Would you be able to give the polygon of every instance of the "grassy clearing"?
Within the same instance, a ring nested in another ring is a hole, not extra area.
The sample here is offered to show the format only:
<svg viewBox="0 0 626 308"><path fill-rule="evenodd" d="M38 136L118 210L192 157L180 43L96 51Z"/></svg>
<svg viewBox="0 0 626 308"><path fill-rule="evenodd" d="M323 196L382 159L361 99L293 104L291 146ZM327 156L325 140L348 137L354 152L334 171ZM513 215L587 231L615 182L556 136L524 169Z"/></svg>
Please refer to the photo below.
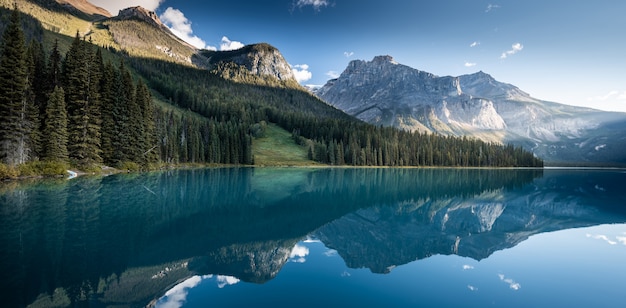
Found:
<svg viewBox="0 0 626 308"><path fill-rule="evenodd" d="M256 166L306 166L319 165L321 164L308 159L307 150L305 146L298 145L294 142L290 133L274 124L268 124L264 137L253 140L253 153Z"/></svg>

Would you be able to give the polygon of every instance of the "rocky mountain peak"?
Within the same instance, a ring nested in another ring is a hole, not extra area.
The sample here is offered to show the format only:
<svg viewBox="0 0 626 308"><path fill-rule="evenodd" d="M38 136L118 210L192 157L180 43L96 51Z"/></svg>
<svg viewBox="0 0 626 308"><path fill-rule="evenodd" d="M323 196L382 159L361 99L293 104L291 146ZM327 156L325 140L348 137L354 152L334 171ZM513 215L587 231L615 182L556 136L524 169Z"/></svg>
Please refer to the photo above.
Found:
<svg viewBox="0 0 626 308"><path fill-rule="evenodd" d="M457 77L449 76L441 77L394 62L390 56L378 56L369 62L358 60L352 61L338 79L331 80L316 92L319 97L337 108L366 122L378 125L392 126L411 131L418 131L478 138L488 142L509 143L525 147L546 161L569 162L608 162L622 164L626 159L623 151L626 116L620 113L604 112L543 101L532 97L514 85L498 81L492 76L482 71Z"/></svg>
<svg viewBox="0 0 626 308"><path fill-rule="evenodd" d="M512 85L498 81L490 75L481 71L473 74L459 76L460 85L463 92L472 96L495 99L494 98L512 99L525 101L532 100L529 94Z"/></svg>
<svg viewBox="0 0 626 308"><path fill-rule="evenodd" d="M203 51L202 54L209 59L210 64L216 66L221 66L229 64L233 64L246 69L250 74L262 77L270 76L282 81L286 81L295 82L295 77L291 68L278 49L267 43L260 43L258 44L247 45L240 49L228 51Z"/></svg>
<svg viewBox="0 0 626 308"><path fill-rule="evenodd" d="M375 56L372 61L372 62L379 63L386 63L397 64L397 62L395 62L392 56L388 55L381 55L379 56Z"/></svg>
<svg viewBox="0 0 626 308"><path fill-rule="evenodd" d="M155 12L148 10L140 6L136 6L134 7L130 7L119 11L118 15L117 15L116 19L121 20L130 20L135 19L143 21L148 23L159 28L166 28L164 24L160 20L158 16Z"/></svg>

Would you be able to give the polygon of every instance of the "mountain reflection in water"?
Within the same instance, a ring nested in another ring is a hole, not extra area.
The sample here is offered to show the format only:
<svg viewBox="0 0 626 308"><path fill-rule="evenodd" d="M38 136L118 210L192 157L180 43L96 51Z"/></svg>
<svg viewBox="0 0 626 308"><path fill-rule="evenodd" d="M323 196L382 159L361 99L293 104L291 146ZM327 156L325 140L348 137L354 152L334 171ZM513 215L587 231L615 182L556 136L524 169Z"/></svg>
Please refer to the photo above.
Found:
<svg viewBox="0 0 626 308"><path fill-rule="evenodd" d="M33 303L44 306L77 304L142 306L153 302L174 285L192 276L221 277L224 283L238 281L264 283L274 279L293 254L297 242L313 237L336 251L350 268L367 268L376 273L387 273L393 267L435 255L457 255L479 260L486 258L496 251L515 246L532 235L550 231L609 223L625 222L625 194L620 190L626 174L616 171L454 169L247 168L217 168L76 179L10 183L0 185L0 270L3 274L0 287L5 307L25 306Z"/></svg>

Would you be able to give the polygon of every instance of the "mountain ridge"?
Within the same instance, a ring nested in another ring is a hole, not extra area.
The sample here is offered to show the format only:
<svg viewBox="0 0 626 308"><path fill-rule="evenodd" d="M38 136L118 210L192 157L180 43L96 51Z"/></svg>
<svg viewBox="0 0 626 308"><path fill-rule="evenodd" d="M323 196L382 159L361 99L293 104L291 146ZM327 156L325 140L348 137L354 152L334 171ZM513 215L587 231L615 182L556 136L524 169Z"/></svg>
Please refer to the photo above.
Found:
<svg viewBox="0 0 626 308"><path fill-rule="evenodd" d="M393 126L406 130L457 136L466 136L478 138L488 142L511 143L522 146L547 161L570 164L626 164L626 156L619 150L626 140L618 136L626 132L621 125L606 126L612 123L626 123L626 113L608 112L545 101L534 98L514 85L498 81L490 75L482 71L460 76L439 76L397 63L391 56L376 56L372 61L352 60L339 77L331 80L314 93L330 104L366 122L378 125ZM605 135L616 136L608 140Z"/></svg>
<svg viewBox="0 0 626 308"><path fill-rule="evenodd" d="M276 47L263 43L250 45L234 51L212 51L193 48L165 29L156 14L139 7L122 10L120 16L94 21L44 6L36 5L34 1L20 3L17 10L34 13L32 21L43 33L37 44L42 43L43 57L33 60L43 71L47 65L44 54L58 45L61 56L90 65L106 70L108 75L123 74L127 85L131 78L145 82L157 106L154 116L154 126L159 136L145 151L154 151L157 163L213 163L254 165L254 157L251 150L263 122L277 125L292 135L292 142L307 149L307 158L318 163L338 165L408 166L543 166L543 162L519 147L507 147L474 140L408 133L367 124L324 102L304 89L296 80L290 66ZM113 157L114 150L109 141L92 138L89 145L92 154L101 151L108 156L93 155L79 163L86 168L96 168L101 164L124 167L124 162ZM114 99L116 87L106 85L112 78L97 74L95 82L107 87L102 89L103 104L117 104L121 99ZM99 97L94 95L94 116L89 116L94 134L101 129L97 112L107 110L99 107ZM67 93L65 99L74 120L83 109L74 106L81 102ZM138 113L131 115L119 113L105 115L128 126ZM40 154L30 150L28 157L20 157L19 163L37 160ZM129 161L131 168L150 168L138 160ZM41 111L47 91L42 91L37 102ZM74 86L77 91L87 87L83 81L92 79L84 78ZM75 135L80 127L73 121L68 129ZM63 70L62 74L85 72L78 66L73 70ZM78 157L77 147L72 147L69 157ZM432 91L449 91L433 84ZM123 98L133 98L131 91L126 91ZM107 118L107 139L112 126ZM0 4L9 8L8 0L0 0ZM71 86L63 76L61 86ZM37 114L19 119L36 119ZM16 164L17 160L7 160L7 164ZM153 122L144 117L147 127ZM39 16L47 21L38 24ZM390 60L382 57L381 62Z"/></svg>
<svg viewBox="0 0 626 308"><path fill-rule="evenodd" d="M97 6L86 0L53 0L64 6L70 7L85 14L92 16L95 18L107 18L112 17L112 14L105 9L101 7Z"/></svg>

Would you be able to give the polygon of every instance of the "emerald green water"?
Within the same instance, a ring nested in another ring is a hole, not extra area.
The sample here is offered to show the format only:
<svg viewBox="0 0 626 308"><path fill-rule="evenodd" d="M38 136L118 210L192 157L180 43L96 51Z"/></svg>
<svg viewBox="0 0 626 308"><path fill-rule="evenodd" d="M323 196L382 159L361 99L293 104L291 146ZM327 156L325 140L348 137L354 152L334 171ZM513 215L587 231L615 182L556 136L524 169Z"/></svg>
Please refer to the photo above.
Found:
<svg viewBox="0 0 626 308"><path fill-rule="evenodd" d="M0 295L3 307L93 306L176 307L299 305L307 307L328 306L589 306L622 307L626 299L622 287L626 277L626 172L617 170L355 169L267 168L217 168L113 176L0 184Z"/></svg>

